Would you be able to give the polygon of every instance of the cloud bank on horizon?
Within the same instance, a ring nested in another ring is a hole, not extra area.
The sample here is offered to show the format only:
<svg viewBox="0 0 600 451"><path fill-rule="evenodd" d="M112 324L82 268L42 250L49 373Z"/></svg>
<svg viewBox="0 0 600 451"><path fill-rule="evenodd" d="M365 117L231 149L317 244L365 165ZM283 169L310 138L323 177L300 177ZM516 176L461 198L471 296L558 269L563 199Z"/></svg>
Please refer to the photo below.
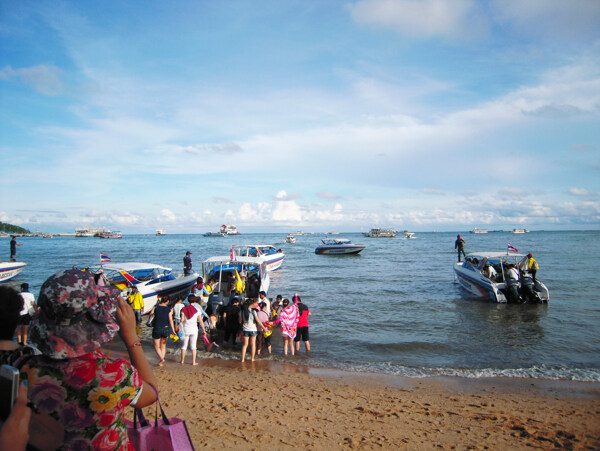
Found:
<svg viewBox="0 0 600 451"><path fill-rule="evenodd" d="M2 151L0 221L46 231L72 231L75 227L102 226L132 233L164 228L168 233L213 231L222 223L235 223L241 231L339 230L354 231L379 226L416 230L462 230L466 228L599 229L600 220L600 2L593 0L486 0L408 0L213 2L184 0L173 5L128 0L101 4L87 0L52 3L3 2L0 6L0 147Z"/></svg>

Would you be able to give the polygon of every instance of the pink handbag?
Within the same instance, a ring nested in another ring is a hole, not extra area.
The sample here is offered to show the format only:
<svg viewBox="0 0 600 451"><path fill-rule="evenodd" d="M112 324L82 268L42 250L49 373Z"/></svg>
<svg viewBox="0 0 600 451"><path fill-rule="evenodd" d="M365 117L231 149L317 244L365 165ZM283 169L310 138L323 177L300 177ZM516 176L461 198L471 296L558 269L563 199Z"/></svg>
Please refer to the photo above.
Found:
<svg viewBox="0 0 600 451"><path fill-rule="evenodd" d="M146 420L141 408L135 408L133 422L126 420L127 430L129 438L136 450L141 451L159 450L162 451L194 451L194 447L186 425L185 421L178 418L168 418L163 409L157 396L155 416L155 420L153 425ZM158 410L160 407L161 419L158 416Z"/></svg>

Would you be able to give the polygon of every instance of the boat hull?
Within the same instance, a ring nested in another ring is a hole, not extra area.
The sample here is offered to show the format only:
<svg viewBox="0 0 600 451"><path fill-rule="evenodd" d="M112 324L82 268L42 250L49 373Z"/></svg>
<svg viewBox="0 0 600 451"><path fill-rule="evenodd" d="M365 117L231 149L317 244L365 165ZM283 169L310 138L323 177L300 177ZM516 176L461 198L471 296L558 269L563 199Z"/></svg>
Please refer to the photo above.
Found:
<svg viewBox="0 0 600 451"><path fill-rule="evenodd" d="M19 274L25 267L27 263L21 262L2 262L0 265L0 283L5 282L13 278Z"/></svg>
<svg viewBox="0 0 600 451"><path fill-rule="evenodd" d="M140 283L136 285L144 300L144 305L143 314L148 313L156 304L158 297L168 296L173 297L185 297L189 294L191 287L195 284L199 274L195 273L188 276L180 277L176 279L150 285Z"/></svg>
<svg viewBox="0 0 600 451"><path fill-rule="evenodd" d="M267 261L266 265L267 269L268 272L279 270L281 267L283 263L285 256L283 253L278 253L280 254L275 254L263 256Z"/></svg>
<svg viewBox="0 0 600 451"><path fill-rule="evenodd" d="M315 249L315 254L320 255L351 255L360 253L366 246L355 245L357 246L340 246L336 247L332 246L320 246Z"/></svg>

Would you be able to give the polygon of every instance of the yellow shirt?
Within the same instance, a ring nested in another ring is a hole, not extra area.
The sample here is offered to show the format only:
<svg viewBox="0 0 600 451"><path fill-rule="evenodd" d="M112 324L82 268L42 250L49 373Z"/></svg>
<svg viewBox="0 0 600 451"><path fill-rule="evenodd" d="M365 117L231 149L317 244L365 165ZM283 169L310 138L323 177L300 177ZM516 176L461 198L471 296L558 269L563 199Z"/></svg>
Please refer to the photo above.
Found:
<svg viewBox="0 0 600 451"><path fill-rule="evenodd" d="M133 310L142 310L144 306L143 298L142 294L138 291L138 292L129 295L128 300L128 301L132 306Z"/></svg>
<svg viewBox="0 0 600 451"><path fill-rule="evenodd" d="M539 266L535 259L532 257L530 257L529 260L528 265L529 269L536 270L536 272L539 268Z"/></svg>

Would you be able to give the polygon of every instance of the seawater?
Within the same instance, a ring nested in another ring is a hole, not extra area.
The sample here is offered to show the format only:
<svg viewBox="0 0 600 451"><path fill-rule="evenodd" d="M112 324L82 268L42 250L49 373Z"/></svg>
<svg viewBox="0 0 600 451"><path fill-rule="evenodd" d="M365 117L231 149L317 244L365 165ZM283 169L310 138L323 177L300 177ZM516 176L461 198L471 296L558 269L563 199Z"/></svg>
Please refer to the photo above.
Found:
<svg viewBox="0 0 600 451"><path fill-rule="evenodd" d="M600 262L600 232L540 232L515 235L505 231L480 234L461 233L466 240L466 251L504 251L509 241L523 253L532 252L540 265L538 276L550 289L550 302L546 305L510 305L466 298L455 279L452 267L457 258L454 249L455 233L417 233L415 239L366 238L357 233L338 235L368 246L361 254L354 256L330 256L313 254L324 234L299 235L295 244L285 244L285 234L245 234L233 237L215 238L198 235L126 235L120 240L66 237L18 239L17 258L29 264L18 277L9 283L15 286L28 281L36 297L44 280L56 271L76 265L80 268L98 264L100 251L107 253L114 262L137 261L157 263L181 272L184 253L191 250L195 270L200 271L203 260L215 255L228 255L232 244L271 244L283 250L286 256L282 269L271 274L270 298L280 294L290 298L296 291L311 310L310 324L311 356L284 357L277 341L272 358L319 367L330 367L354 371L365 371L416 377L438 376L489 377L499 376L588 381L600 381L600 307L598 289ZM239 358L238 354L222 350L203 357ZM8 259L9 239L0 241Z"/></svg>

